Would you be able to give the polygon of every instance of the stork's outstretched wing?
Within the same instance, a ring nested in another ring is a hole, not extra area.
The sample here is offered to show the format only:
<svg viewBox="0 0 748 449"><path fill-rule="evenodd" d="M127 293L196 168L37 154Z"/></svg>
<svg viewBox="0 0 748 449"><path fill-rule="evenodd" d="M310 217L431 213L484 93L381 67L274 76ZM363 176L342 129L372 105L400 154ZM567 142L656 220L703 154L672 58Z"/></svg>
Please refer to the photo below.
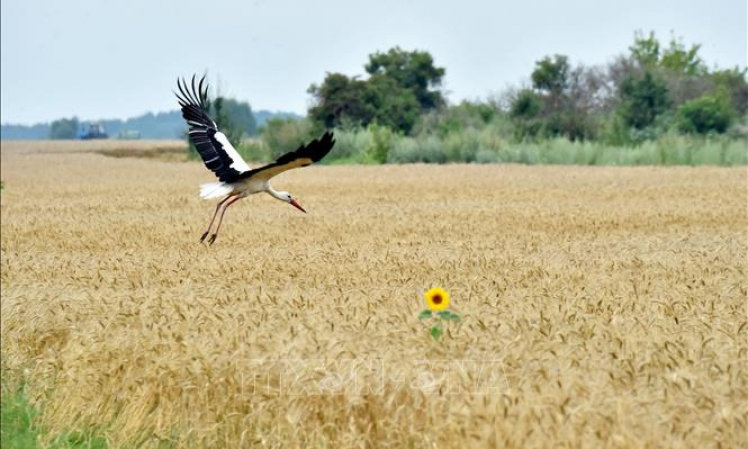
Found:
<svg viewBox="0 0 748 449"><path fill-rule="evenodd" d="M242 174L240 178L258 178L266 181L279 174L287 170L300 167L304 167L320 160L330 152L335 142L332 132L326 132L320 139L316 139L305 145L300 146L296 151L287 153L279 157L275 162Z"/></svg>
<svg viewBox="0 0 748 449"><path fill-rule="evenodd" d="M180 94L175 93L181 107L182 114L189 126L189 137L208 169L214 172L221 182L233 182L238 180L242 174L250 171L250 167L241 157L223 133L219 131L216 124L208 115L206 103L207 99L207 84L203 87L205 76L201 79L196 89L195 76L192 76L191 91L185 80L177 80Z"/></svg>

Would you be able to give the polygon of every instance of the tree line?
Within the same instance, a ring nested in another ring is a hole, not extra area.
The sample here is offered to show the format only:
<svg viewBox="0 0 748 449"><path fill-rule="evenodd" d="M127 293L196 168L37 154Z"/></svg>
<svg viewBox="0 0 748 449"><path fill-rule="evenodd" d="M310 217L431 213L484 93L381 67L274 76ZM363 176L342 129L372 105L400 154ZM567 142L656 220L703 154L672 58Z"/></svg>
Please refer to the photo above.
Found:
<svg viewBox="0 0 748 449"><path fill-rule="evenodd" d="M531 85L508 90L501 97L483 102L464 102L459 105L448 106L439 87L447 69L435 65L431 54L421 51L405 51L396 47L385 53L373 53L364 67L368 77L364 79L333 73L328 74L320 85L313 84L309 90L315 103L308 111L309 119L320 128L367 126L373 123L407 135L425 131L444 133L446 127L455 130L473 125L475 121L489 121L500 114L508 119L513 136L518 140L548 138L562 136L572 140L602 140L613 145L639 142L669 131L698 134L724 133L745 114L748 107L748 86L745 69L710 69L699 55L700 45L685 46L680 40L674 38L664 46L653 33L646 35L638 33L628 51L606 66L572 65L567 56L556 54L539 59L529 77ZM431 113L440 117L427 117Z"/></svg>
<svg viewBox="0 0 748 449"><path fill-rule="evenodd" d="M101 120L96 123L102 123L111 136L135 130L144 138L176 138L185 133L186 126L179 110L155 114L149 113L126 120ZM219 115L221 122L234 139L240 139L257 134L257 120L248 102L220 96L214 99L214 114ZM52 122L47 132L50 139L74 139L81 128L82 122L76 117L59 119Z"/></svg>
<svg viewBox="0 0 748 449"><path fill-rule="evenodd" d="M240 149L249 159L266 159L291 150L325 129L336 129L337 145L327 162L381 163L386 162L498 162L601 164L715 164L728 165L748 163L747 125L748 85L745 68L711 69L700 56L700 45L687 46L676 37L664 44L653 34L636 33L628 49L604 66L573 65L566 54L547 55L537 60L525 86L514 87L491 99L448 104L441 86L447 70L439 66L427 51L407 51L397 47L369 55L362 76L331 72L307 90L313 99L305 121L276 120L267 123L260 131L261 138Z"/></svg>
<svg viewBox="0 0 748 449"><path fill-rule="evenodd" d="M525 85L511 88L489 99L449 104L441 87L447 68L438 66L429 52L420 50L408 51L398 47L370 54L363 66L364 74L351 76L330 71L320 83L312 83L308 89L312 101L305 118L272 118L259 127L249 104L218 95L209 102L210 114L244 156L254 160L271 158L293 149L325 129L336 129L339 137L335 153L327 159L362 163L476 161L541 162L554 159L544 141L566 148L567 159L583 163L600 163L597 155L607 152L623 163L638 156L624 156L625 152L604 150L603 146L633 148L653 141L641 163L655 159L658 152L675 150L683 163L693 160L691 150L671 149L662 139L682 135L677 145L694 146L688 136L723 136L722 163L735 163L748 158L741 149L748 131L748 85L746 68L710 68L701 57L699 44L688 46L674 37L664 44L653 34L638 33L627 50L605 65L592 66L573 64L565 54L548 55L538 59ZM563 141L587 143L597 148L567 146ZM73 128L63 120L53 130Z"/></svg>

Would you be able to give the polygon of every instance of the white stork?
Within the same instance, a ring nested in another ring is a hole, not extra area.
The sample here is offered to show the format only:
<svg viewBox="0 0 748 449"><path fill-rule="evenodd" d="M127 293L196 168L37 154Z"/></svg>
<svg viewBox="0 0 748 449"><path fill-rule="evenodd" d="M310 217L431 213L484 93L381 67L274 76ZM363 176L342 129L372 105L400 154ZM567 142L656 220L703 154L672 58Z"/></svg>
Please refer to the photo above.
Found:
<svg viewBox="0 0 748 449"><path fill-rule="evenodd" d="M190 90L185 80L177 80L181 96L175 92L181 107L182 114L189 126L189 137L208 169L215 173L220 181L200 185L200 196L204 199L224 197L218 204L207 229L200 239L201 244L207 238L217 216L219 217L215 230L208 241L210 246L216 240L226 209L239 200L255 193L264 192L279 200L290 204L306 213L304 209L288 192L275 190L268 184L271 178L289 169L307 166L320 160L329 153L335 143L332 132L326 132L320 139L316 139L292 152L282 155L274 162L253 170L241 157L223 133L219 131L215 122L209 117L206 105L208 87L203 88L205 77L201 79L196 89L194 75Z"/></svg>

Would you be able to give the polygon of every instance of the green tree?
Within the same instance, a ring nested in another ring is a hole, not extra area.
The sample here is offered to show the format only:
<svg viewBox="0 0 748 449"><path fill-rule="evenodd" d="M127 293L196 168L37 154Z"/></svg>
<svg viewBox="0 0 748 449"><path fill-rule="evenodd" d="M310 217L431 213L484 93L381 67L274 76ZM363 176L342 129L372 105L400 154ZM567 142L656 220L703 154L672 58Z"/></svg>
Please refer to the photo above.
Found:
<svg viewBox="0 0 748 449"><path fill-rule="evenodd" d="M76 116L71 118L65 118L53 121L50 128L49 137L52 139L72 139L76 137L79 127L79 122Z"/></svg>
<svg viewBox="0 0 748 449"><path fill-rule="evenodd" d="M373 69L368 79L364 80L338 73L328 73L321 85L312 84L307 91L315 98L315 103L308 111L310 117L316 124L329 128L346 125L365 126L374 123L405 133L410 133L424 109L416 90L406 86L409 83L398 81L398 77L405 77L403 73L408 71L390 68L385 69L383 65ZM391 50L387 55L402 56L402 54ZM377 56L378 64L385 64L381 57ZM412 64L420 67L424 64L420 62ZM413 52L420 55L415 59L421 60L420 52ZM437 101L443 102L443 98Z"/></svg>
<svg viewBox="0 0 748 449"><path fill-rule="evenodd" d="M350 123L366 125L372 121L376 113L376 106L365 81L360 80L338 73L328 73L322 84L318 86L314 84L307 90L315 99L315 105L309 109L308 114L313 121L320 123L326 128L333 128L344 123Z"/></svg>
<svg viewBox="0 0 748 449"><path fill-rule="evenodd" d="M661 67L667 70L692 76L707 74L708 70L699 54L700 45L693 45L687 49L681 40L672 38L668 47L662 53L659 63Z"/></svg>
<svg viewBox="0 0 748 449"><path fill-rule="evenodd" d="M624 80L619 89L619 97L621 102L618 109L620 115L627 126L638 129L642 129L650 126L658 115L668 110L670 106L670 101L665 83L653 75L650 71L646 71L641 78L629 77Z"/></svg>
<svg viewBox="0 0 748 449"><path fill-rule="evenodd" d="M509 115L512 119L514 124L514 135L518 140L522 140L528 137L534 137L538 135L543 127L543 120L539 116L544 105L544 99L537 93L530 89L521 89L514 97L511 101L509 108Z"/></svg>
<svg viewBox="0 0 748 449"><path fill-rule="evenodd" d="M402 88L392 79L382 75L373 75L366 84L367 90L367 101L374 106L374 115L371 121L383 126L409 134L421 113L421 107L415 93L409 89Z"/></svg>
<svg viewBox="0 0 748 449"><path fill-rule="evenodd" d="M253 136L257 135L257 123L251 107L249 103L230 98L225 98L223 106L226 112L226 116L233 126L240 128L246 136Z"/></svg>
<svg viewBox="0 0 748 449"><path fill-rule="evenodd" d="M645 72L650 72L665 83L670 101L670 108L675 109L680 105L689 100L700 97L712 91L714 86L708 75L708 68L699 54L700 45L692 45L688 47L679 39L672 37L667 46L661 45L652 31L645 38L641 32L636 32L634 45L630 46L629 64L619 65L618 69L625 68L627 72L624 76L618 75L613 81L620 88L622 81L628 78L641 78Z"/></svg>
<svg viewBox="0 0 748 449"><path fill-rule="evenodd" d="M567 56L557 54L552 57L547 56L536 63L536 67L531 76L532 82L535 89L546 91L557 99L568 85L568 77L570 68Z"/></svg>
<svg viewBox="0 0 748 449"><path fill-rule="evenodd" d="M597 70L587 68L581 65L574 68L571 67L566 56L558 55L547 56L537 62L532 74L533 90L527 89L521 90L510 103L509 114L516 126L515 136L522 138L537 135L552 136L563 135L572 140L581 139L593 136L595 132L591 117L598 105L599 92L603 84L602 79Z"/></svg>
<svg viewBox="0 0 748 449"><path fill-rule="evenodd" d="M640 31L635 34L634 43L629 48L632 59L638 63L641 68L650 69L657 67L670 71L690 75L704 75L708 70L702 59L699 55L700 45L695 44L687 48L681 39L671 38L668 47L663 49L654 32L650 32L646 37Z"/></svg>
<svg viewBox="0 0 748 449"><path fill-rule="evenodd" d="M660 57L660 44L654 33L652 31L645 37L640 30L635 33L634 43L629 48L632 58L642 67L646 68L655 66L658 64Z"/></svg>
<svg viewBox="0 0 748 449"><path fill-rule="evenodd" d="M521 118L526 119L535 117L539 114L542 107L542 98L536 93L529 89L523 89L511 100L509 113L512 118Z"/></svg>
<svg viewBox="0 0 748 449"><path fill-rule="evenodd" d="M563 125L564 117L563 110L567 104L565 91L568 87L568 78L570 69L567 56L557 54L552 57L547 56L536 62L536 66L531 75L534 88L542 93L540 97L542 105L540 112L542 117L538 127L534 125L525 129L529 132L542 130L545 135L553 136L564 133Z"/></svg>
<svg viewBox="0 0 748 449"><path fill-rule="evenodd" d="M247 128L256 130L256 123L250 109L248 104L244 103L245 107L239 102L234 99L218 96L214 99L208 101L207 107L210 114L221 132L223 132L234 145L240 145L246 136L251 135L247 132ZM249 123L244 121L249 119Z"/></svg>
<svg viewBox="0 0 748 449"><path fill-rule="evenodd" d="M691 100L685 103L678 108L678 125L680 130L684 132L691 133L706 134L712 132L723 133L728 129L736 114L729 101L723 97L705 96L698 99Z"/></svg>
<svg viewBox="0 0 748 449"><path fill-rule="evenodd" d="M427 110L442 107L445 103L444 97L439 89L442 79L445 74L445 69L434 65L433 58L430 53L422 51L405 51L395 46L385 53L377 52L369 56L369 61L365 66L365 70L371 75L382 75L395 81L401 88L412 91L423 110Z"/></svg>
<svg viewBox="0 0 748 449"><path fill-rule="evenodd" d="M748 82L745 80L748 73L748 69L740 69L736 67L732 69L722 70L718 70L712 73L711 77L714 84L716 92L725 96L729 99L734 109L738 114L742 115L748 112Z"/></svg>

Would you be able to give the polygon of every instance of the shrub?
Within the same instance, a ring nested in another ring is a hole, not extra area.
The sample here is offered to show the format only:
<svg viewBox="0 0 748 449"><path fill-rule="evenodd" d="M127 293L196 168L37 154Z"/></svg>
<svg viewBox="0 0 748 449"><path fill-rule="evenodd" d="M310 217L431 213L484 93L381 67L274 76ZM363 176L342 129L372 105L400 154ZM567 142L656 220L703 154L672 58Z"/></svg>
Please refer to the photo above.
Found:
<svg viewBox="0 0 748 449"><path fill-rule="evenodd" d="M451 133L462 131L469 128L482 129L494 120L499 115L499 111L495 106L485 103L464 101L457 105L447 107L424 114L419 118L413 131L413 134L435 134L441 138L443 138Z"/></svg>
<svg viewBox="0 0 748 449"><path fill-rule="evenodd" d="M477 154L480 148L479 135L477 131L473 129L467 129L460 133L453 133L447 136L443 142L443 151L445 160L451 162L475 162Z"/></svg>
<svg viewBox="0 0 748 449"><path fill-rule="evenodd" d="M528 89L522 89L511 102L509 113L511 117L524 119L536 117L539 113L542 107L542 99L538 94Z"/></svg>
<svg viewBox="0 0 748 449"><path fill-rule="evenodd" d="M418 153L418 162L440 163L444 163L448 161L442 147L442 141L435 136L425 136L425 137L417 139Z"/></svg>
<svg viewBox="0 0 748 449"><path fill-rule="evenodd" d="M488 149L480 149L476 155L476 162L481 163L495 163L500 162L499 156L495 151Z"/></svg>
<svg viewBox="0 0 748 449"><path fill-rule="evenodd" d="M241 141L235 148L245 161L257 163L258 162L264 163L265 162L270 162L273 158L268 146L260 139L254 138L252 139L246 139Z"/></svg>
<svg viewBox="0 0 748 449"><path fill-rule="evenodd" d="M312 127L309 121L305 120L283 119L272 119L265 123L261 130L261 136L267 148L270 155L273 159L285 153L296 150L299 146L308 142L312 137Z"/></svg>
<svg viewBox="0 0 748 449"><path fill-rule="evenodd" d="M680 106L678 110L678 126L681 131L688 133L696 133L700 134L715 133L724 133L730 126L736 114L730 103L727 99L721 97L707 96L689 101Z"/></svg>
<svg viewBox="0 0 748 449"><path fill-rule="evenodd" d="M372 137L367 148L367 154L375 163L386 163L388 154L392 148L397 137L397 135L387 127L375 125L370 125L369 130Z"/></svg>
<svg viewBox="0 0 748 449"><path fill-rule="evenodd" d="M387 158L387 163L411 163L419 161L418 154L418 146L414 138L407 137L403 137L398 139L394 142L393 147L389 152Z"/></svg>
<svg viewBox="0 0 748 449"><path fill-rule="evenodd" d="M322 162L329 161L340 161L361 162L364 158L364 154L372 145L372 133L366 128L357 128L335 129L335 145L332 151Z"/></svg>

